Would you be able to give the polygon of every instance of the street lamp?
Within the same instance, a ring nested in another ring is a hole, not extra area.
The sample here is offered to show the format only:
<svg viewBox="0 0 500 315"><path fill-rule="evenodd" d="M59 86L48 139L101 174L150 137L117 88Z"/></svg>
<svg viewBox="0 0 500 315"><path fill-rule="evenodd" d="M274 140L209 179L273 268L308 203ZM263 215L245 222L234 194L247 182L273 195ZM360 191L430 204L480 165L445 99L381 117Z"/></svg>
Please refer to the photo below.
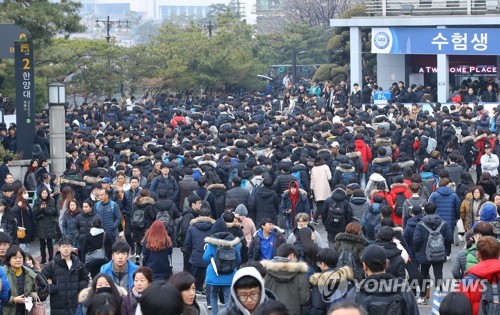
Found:
<svg viewBox="0 0 500 315"><path fill-rule="evenodd" d="M96 19L95 21L97 29L98 28L102 26L106 28L106 39L108 44L110 43L111 35L110 37L110 32L111 28L115 27L118 28L126 28L126 29L130 28L130 25L128 20L123 21L119 20L111 20L109 15L108 15L106 20L102 20ZM108 52L107 58L108 68L110 67L110 59L109 54Z"/></svg>
<svg viewBox="0 0 500 315"><path fill-rule="evenodd" d="M52 172L58 176L61 176L64 172L66 168L66 164L65 151L66 153L65 134L65 85L61 83L56 82L48 85L49 107L49 118L50 130L49 134L50 144L51 164Z"/></svg>
<svg viewBox="0 0 500 315"><path fill-rule="evenodd" d="M208 30L209 38L213 37L212 36L213 31L216 27L216 24L212 24L212 22L210 19L207 26L207 24L199 25L200 26L207 29Z"/></svg>

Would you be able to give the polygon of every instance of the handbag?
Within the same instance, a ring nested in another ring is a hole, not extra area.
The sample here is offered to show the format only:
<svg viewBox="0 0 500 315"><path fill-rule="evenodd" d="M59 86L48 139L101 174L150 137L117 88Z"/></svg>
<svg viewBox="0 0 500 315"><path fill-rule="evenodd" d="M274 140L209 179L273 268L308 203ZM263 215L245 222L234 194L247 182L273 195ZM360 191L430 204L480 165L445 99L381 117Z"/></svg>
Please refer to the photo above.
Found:
<svg viewBox="0 0 500 315"><path fill-rule="evenodd" d="M22 209L20 212L22 224L21 223L21 227L18 227L17 230L17 238L20 239L24 239L26 236L26 229L24 227L24 223Z"/></svg>
<svg viewBox="0 0 500 315"><path fill-rule="evenodd" d="M106 236L106 232L104 232L103 235L102 243L102 247L91 252L85 255L85 264L98 260L107 260L106 254L104 249L104 245Z"/></svg>
<svg viewBox="0 0 500 315"><path fill-rule="evenodd" d="M32 315L46 315L46 310L45 306L38 296L37 294L36 297L33 302L33 307L30 313Z"/></svg>

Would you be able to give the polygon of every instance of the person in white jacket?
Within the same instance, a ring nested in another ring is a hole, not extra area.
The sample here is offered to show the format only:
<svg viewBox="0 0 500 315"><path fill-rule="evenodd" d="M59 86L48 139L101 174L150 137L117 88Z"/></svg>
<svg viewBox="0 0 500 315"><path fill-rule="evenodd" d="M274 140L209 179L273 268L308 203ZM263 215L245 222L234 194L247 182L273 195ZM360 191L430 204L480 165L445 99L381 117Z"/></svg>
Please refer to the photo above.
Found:
<svg viewBox="0 0 500 315"><path fill-rule="evenodd" d="M489 172L492 177L494 181L494 182L496 186L497 180L498 171L499 163L499 159L497 155L492 153L492 149L491 144L487 143L486 143L484 147L485 149L485 154L481 157L480 161L483 173L484 172Z"/></svg>

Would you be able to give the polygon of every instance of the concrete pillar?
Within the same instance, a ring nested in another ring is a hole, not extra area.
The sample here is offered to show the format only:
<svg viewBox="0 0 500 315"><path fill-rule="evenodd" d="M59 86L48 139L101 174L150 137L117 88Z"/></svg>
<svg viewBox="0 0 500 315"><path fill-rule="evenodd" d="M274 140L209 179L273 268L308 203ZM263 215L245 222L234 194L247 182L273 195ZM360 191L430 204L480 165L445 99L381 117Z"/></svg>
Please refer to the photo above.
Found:
<svg viewBox="0 0 500 315"><path fill-rule="evenodd" d="M66 169L66 159L65 154L66 150L65 135L65 111L64 104L49 104L49 117L50 131L49 136L50 142L51 164L51 168L53 173L57 175L58 177L62 175Z"/></svg>
<svg viewBox="0 0 500 315"><path fill-rule="evenodd" d="M350 27L350 67L351 87L351 91L355 90L354 89L353 84L358 83L361 89L362 85L362 53L361 30L359 27Z"/></svg>
<svg viewBox="0 0 500 315"><path fill-rule="evenodd" d="M437 77L438 101L442 103L446 102L448 98L449 94L449 59L448 55L442 54L437 54Z"/></svg>

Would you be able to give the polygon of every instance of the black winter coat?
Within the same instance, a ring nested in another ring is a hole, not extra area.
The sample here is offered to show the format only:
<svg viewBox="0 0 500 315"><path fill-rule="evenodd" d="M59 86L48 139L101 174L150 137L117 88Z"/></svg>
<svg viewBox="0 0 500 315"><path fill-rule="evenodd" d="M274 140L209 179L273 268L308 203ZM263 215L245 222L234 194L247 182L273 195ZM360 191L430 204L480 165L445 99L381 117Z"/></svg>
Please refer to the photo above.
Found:
<svg viewBox="0 0 500 315"><path fill-rule="evenodd" d="M26 237L23 239L19 239L19 242L23 244L28 244L34 241L36 233L36 225L34 213L29 205L26 209L22 209L17 205L15 205L12 210L20 228L23 225L26 230ZM20 217L22 213L22 218Z"/></svg>
<svg viewBox="0 0 500 315"><path fill-rule="evenodd" d="M134 191L131 189L127 190L123 195L123 198L121 203L122 205L121 209L125 220L130 220L134 201L139 195L140 193L141 189L140 187Z"/></svg>
<svg viewBox="0 0 500 315"><path fill-rule="evenodd" d="M278 174L273 184L273 187L276 192L276 193L280 194L284 191L288 189L290 182L296 180L294 176L289 173L281 173L279 174Z"/></svg>
<svg viewBox="0 0 500 315"><path fill-rule="evenodd" d="M174 220L180 217L180 212L178 208L175 203L167 199L161 199L156 201L153 208L155 214L159 214L157 213L160 212L167 211L170 216L172 220Z"/></svg>
<svg viewBox="0 0 500 315"><path fill-rule="evenodd" d="M252 239L251 243L249 246L248 255L249 261L260 261L262 260L261 249L261 239L259 235L258 236L259 231L259 229L254 235ZM286 243L286 241L281 233L275 229L273 232L274 236L274 243L273 248L274 256L275 256L277 248L281 245L285 243Z"/></svg>
<svg viewBox="0 0 500 315"><path fill-rule="evenodd" d="M437 228L442 222L442 218L436 214L424 216L421 223L416 226L415 231L413 237L413 246L416 258L419 264L429 264L426 256L426 252L427 240L429 236L429 233L422 224L425 224L433 230ZM445 223L440 230L440 232L443 236L445 243L445 247L448 249L452 245L453 239L452 231L446 222Z"/></svg>
<svg viewBox="0 0 500 315"><path fill-rule="evenodd" d="M338 233L344 232L346 225L352 221L352 212L345 190L338 188L332 192L331 196L324 201L322 208L320 213L322 217L323 223L327 232L329 242L335 242L335 235ZM329 213L329 209L334 206L335 202L341 203L344 210L344 219L342 223L336 224L327 224L328 220Z"/></svg>
<svg viewBox="0 0 500 315"><path fill-rule="evenodd" d="M78 258L77 254L71 253L72 266L69 270L66 262L62 258L60 253L58 252L55 256L53 261L48 264L43 268L42 273L46 278L51 280L52 284L49 285L50 291L50 297L51 315L71 315L75 313L78 305L77 297L80 291L88 287L89 281L89 277L88 272Z"/></svg>
<svg viewBox="0 0 500 315"><path fill-rule="evenodd" d="M258 225L261 219L268 217L272 219L276 225L277 221L278 209L280 200L276 192L272 189L268 187L263 186L263 187L256 188L255 197L255 202L252 208L252 214L254 212L256 225Z"/></svg>
<svg viewBox="0 0 500 315"><path fill-rule="evenodd" d="M307 167L301 164L296 164L298 165L294 165L291 169L291 173L298 171L300 172L300 179L303 186L302 188L307 192L310 193L310 177L309 172Z"/></svg>
<svg viewBox="0 0 500 315"><path fill-rule="evenodd" d="M205 251L205 238L211 236L211 230L215 221L215 220L209 217L204 217L200 216L196 218L191 220L190 225L187 231L186 237L184 242L182 248L183 253L189 255L189 263L196 267L207 267L207 263L203 262L203 255Z"/></svg>
<svg viewBox="0 0 500 315"><path fill-rule="evenodd" d="M42 239L54 239L56 236L56 224L58 224L58 213L53 199L49 198L48 203L46 200L46 207L44 208L41 207L42 202L43 202L41 198L37 198L34 203L33 209L36 220L36 237Z"/></svg>
<svg viewBox="0 0 500 315"><path fill-rule="evenodd" d="M156 219L156 214L153 209L155 202L153 198L149 197L143 197L141 198L137 198L133 205L132 210L131 217L133 217L135 212L139 210L143 210L145 215L144 220L145 223L143 228L139 228L132 226L132 237L135 242L141 242L144 237L146 231Z"/></svg>
<svg viewBox="0 0 500 315"><path fill-rule="evenodd" d="M339 297L343 297L348 293L349 283L353 282L354 276L351 268L346 266L341 268L333 270L328 270L321 273L314 273L309 280L311 288L311 301L309 315L322 315L327 314L329 307L331 306L330 303L325 302L325 297L318 287L322 287L322 291L326 288L331 288L344 291L335 292L335 295L339 294ZM343 283L346 285L339 285L339 283Z"/></svg>
<svg viewBox="0 0 500 315"><path fill-rule="evenodd" d="M84 240L85 235L90 231L91 227L91 223L92 221L97 215L96 211L93 208L92 211L88 213L83 212L83 211L79 213L75 219L75 234L77 235L78 243L80 247Z"/></svg>
<svg viewBox="0 0 500 315"><path fill-rule="evenodd" d="M248 190L244 188L238 187L234 187L230 189L229 189L226 194L226 205L227 205L230 199L234 199L238 201L238 204L244 204L248 209L249 207L249 200L250 194Z"/></svg>
<svg viewBox="0 0 500 315"><path fill-rule="evenodd" d="M10 235L13 241L13 244L19 244L19 242L17 236L17 222L15 218L14 213L9 209L5 208L5 210L2 216L1 220L0 225L4 232L5 232Z"/></svg>
<svg viewBox="0 0 500 315"><path fill-rule="evenodd" d="M406 134L408 135L403 136L399 146L399 154L403 153L404 152L407 156L411 158L414 156L413 143L414 142L413 135L410 133Z"/></svg>
<svg viewBox="0 0 500 315"><path fill-rule="evenodd" d="M395 277L401 279L405 279L406 273L405 268L405 264L404 260L401 256L402 250L398 249L395 243L391 242L376 240L376 244L382 247L386 253L389 264L386 270L386 272L391 274Z"/></svg>

